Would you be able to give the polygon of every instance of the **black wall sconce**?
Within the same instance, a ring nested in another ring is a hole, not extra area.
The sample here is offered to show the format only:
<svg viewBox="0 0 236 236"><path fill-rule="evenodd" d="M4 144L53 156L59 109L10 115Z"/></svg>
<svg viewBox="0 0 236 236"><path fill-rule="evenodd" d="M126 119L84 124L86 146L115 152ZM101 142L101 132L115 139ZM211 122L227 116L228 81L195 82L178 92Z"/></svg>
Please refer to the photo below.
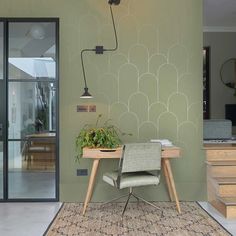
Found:
<svg viewBox="0 0 236 236"><path fill-rule="evenodd" d="M118 42L117 35L114 18L112 8L112 4L117 5L121 4L120 3L120 0L109 0L108 3L109 5L110 3L110 9L112 21L114 31L115 39L115 47L113 48L104 48L104 46L95 46L95 48L87 49L83 49L81 52L81 62L83 75L85 88L84 86L84 92L80 98L93 98L91 94L89 93L86 78L85 68L84 65L83 54L86 52L94 52L97 54L102 54L106 51L113 51L117 50L118 46Z"/></svg>

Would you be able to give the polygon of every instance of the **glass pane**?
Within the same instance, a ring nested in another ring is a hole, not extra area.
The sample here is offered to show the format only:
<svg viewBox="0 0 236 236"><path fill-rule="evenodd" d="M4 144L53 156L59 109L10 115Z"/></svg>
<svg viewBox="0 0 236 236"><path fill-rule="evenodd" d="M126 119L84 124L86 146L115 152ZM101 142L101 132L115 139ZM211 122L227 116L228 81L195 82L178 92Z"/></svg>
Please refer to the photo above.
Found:
<svg viewBox="0 0 236 236"><path fill-rule="evenodd" d="M0 80L3 80L3 24L4 23L0 22Z"/></svg>
<svg viewBox="0 0 236 236"><path fill-rule="evenodd" d="M9 197L10 199L19 198L55 198L55 136L52 134L41 134L39 135L34 135L28 136L27 141L9 142L9 146L8 175Z"/></svg>
<svg viewBox="0 0 236 236"><path fill-rule="evenodd" d="M56 43L55 36L55 23L30 22L30 23L15 22L9 24L9 79L55 79L56 54L55 51L56 50L55 43Z"/></svg>
<svg viewBox="0 0 236 236"><path fill-rule="evenodd" d="M54 83L44 82L9 82L8 106L9 116L9 139L21 139L27 137L27 135L38 133L56 133L56 88Z"/></svg>
<svg viewBox="0 0 236 236"><path fill-rule="evenodd" d="M56 50L56 22L9 22L9 45L8 72L9 70L8 85L8 174L8 193L9 199L42 199L55 198L56 180L55 168L56 162L56 115L57 111L56 88Z"/></svg>
<svg viewBox="0 0 236 236"><path fill-rule="evenodd" d="M0 141L0 199L4 198L3 197L3 142Z"/></svg>
<svg viewBox="0 0 236 236"><path fill-rule="evenodd" d="M5 97L5 89L3 78L3 24L4 23L0 22L0 199L3 199L3 132L3 124L5 120Z"/></svg>

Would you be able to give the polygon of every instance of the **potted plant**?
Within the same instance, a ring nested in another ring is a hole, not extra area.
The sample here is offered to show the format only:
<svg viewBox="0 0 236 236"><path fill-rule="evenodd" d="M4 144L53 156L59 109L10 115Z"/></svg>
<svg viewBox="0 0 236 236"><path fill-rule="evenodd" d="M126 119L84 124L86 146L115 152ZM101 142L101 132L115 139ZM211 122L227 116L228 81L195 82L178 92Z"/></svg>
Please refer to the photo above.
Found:
<svg viewBox="0 0 236 236"><path fill-rule="evenodd" d="M76 159L78 160L82 157L83 153L83 149L84 147L95 148L101 148L114 149L121 145L121 140L118 134L118 133L122 135L126 135L126 133L121 132L116 126L109 124L110 119L105 122L100 126L99 125L99 121L102 116L101 113L98 117L95 125L90 125L86 124L81 130L79 134L76 138L76 153L77 151ZM129 134L127 135L131 135L133 134Z"/></svg>

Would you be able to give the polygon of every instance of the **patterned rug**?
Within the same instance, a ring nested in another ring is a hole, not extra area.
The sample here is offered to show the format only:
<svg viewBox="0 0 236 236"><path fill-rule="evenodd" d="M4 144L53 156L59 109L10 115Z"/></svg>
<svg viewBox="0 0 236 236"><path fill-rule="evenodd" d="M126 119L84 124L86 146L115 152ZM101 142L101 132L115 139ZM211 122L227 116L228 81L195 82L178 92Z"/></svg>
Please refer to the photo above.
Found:
<svg viewBox="0 0 236 236"><path fill-rule="evenodd" d="M138 236L160 235L163 236L190 236L194 235L215 236L223 236L230 235L225 229L212 218L195 202L181 202L181 207L182 213L178 214L176 210L175 203L169 202L156 202L155 204L160 207L160 211L144 203L129 203L122 221L121 218L121 214L125 203L111 203L103 206L99 203L90 203L85 216L81 215L83 203L65 203L52 223L45 234L47 236L74 236L78 235L85 236L102 236L106 235L115 236L121 235Z"/></svg>

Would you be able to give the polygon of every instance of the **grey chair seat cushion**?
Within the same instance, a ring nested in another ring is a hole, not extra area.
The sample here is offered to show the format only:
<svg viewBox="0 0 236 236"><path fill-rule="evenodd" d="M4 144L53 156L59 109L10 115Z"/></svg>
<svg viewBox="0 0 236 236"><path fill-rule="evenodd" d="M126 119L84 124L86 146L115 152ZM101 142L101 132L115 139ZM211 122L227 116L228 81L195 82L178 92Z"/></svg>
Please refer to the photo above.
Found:
<svg viewBox="0 0 236 236"><path fill-rule="evenodd" d="M159 183L159 177L155 176L148 172L132 172L130 173L123 173L120 182L120 189L126 188L129 187L134 187L152 185L158 185ZM105 173L103 176L103 181L104 181L109 184L116 187L116 183L118 175L118 171L112 171L114 172Z"/></svg>

